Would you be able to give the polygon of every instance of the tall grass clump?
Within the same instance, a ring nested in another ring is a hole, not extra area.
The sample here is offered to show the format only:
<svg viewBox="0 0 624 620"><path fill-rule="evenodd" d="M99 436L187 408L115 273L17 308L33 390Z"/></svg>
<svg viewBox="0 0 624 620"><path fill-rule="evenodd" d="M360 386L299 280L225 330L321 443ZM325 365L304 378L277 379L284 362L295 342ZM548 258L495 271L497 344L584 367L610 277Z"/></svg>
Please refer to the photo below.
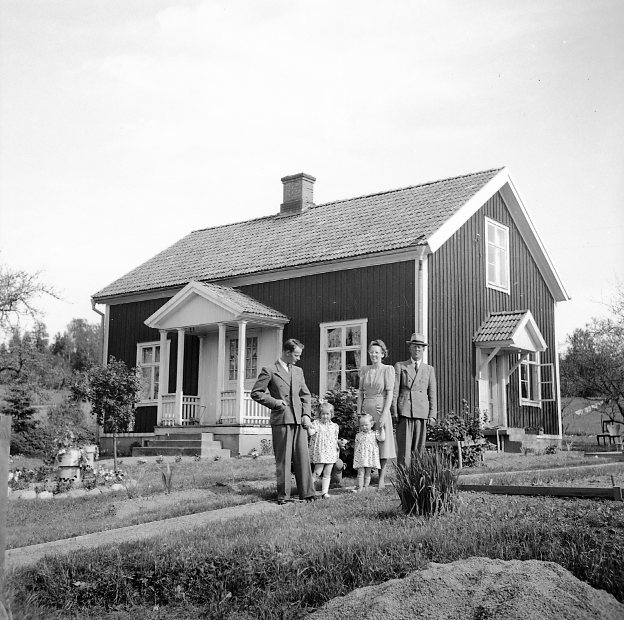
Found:
<svg viewBox="0 0 624 620"><path fill-rule="evenodd" d="M429 517L434 515L452 511L456 507L458 500L458 470L453 467L450 456L438 450L430 452L426 450L421 453L415 452L408 466L399 465L396 469L395 477L392 482L399 496L402 510L408 515Z"/></svg>

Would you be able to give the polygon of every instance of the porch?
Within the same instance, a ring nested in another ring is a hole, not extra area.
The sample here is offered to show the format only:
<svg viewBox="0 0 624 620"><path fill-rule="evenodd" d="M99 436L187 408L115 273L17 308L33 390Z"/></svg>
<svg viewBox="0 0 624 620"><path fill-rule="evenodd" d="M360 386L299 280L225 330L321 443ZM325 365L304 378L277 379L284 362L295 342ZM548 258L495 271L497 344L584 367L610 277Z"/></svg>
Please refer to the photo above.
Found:
<svg viewBox="0 0 624 620"><path fill-rule="evenodd" d="M280 354L284 326L288 321L287 317L275 310L232 288L210 284L191 282L144 322L147 326L158 330L161 339L153 344L154 376L160 387L154 390L157 405L156 428L221 427L265 427L269 425L270 411L251 399L251 389L261 367L274 361ZM185 343L190 338L197 338L200 346L191 348L191 357L185 356ZM176 334L176 351L170 354L171 334ZM196 393L188 393L189 377L197 387ZM171 389L175 376L175 391ZM169 368L173 363L172 372L170 377Z"/></svg>

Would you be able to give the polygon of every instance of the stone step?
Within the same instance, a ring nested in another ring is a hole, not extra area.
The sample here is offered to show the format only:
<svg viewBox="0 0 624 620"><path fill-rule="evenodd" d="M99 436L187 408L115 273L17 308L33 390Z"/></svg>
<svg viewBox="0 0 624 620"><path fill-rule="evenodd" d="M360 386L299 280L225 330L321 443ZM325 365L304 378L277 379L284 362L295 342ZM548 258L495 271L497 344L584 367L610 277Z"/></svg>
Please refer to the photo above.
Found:
<svg viewBox="0 0 624 620"><path fill-rule="evenodd" d="M136 447L132 448L132 456L175 456L179 455L186 456L193 456L198 455L202 458L209 458L217 456L224 458L230 458L231 455L229 450L218 447L200 449L192 447L154 447L147 446L143 447Z"/></svg>
<svg viewBox="0 0 624 620"><path fill-rule="evenodd" d="M199 440L206 439L213 440L213 433L199 433L163 432L155 432L155 437L160 440L163 439L182 440Z"/></svg>
<svg viewBox="0 0 624 620"><path fill-rule="evenodd" d="M189 446L216 446L221 447L221 442L213 439L188 439L180 437L175 439L166 439L162 438L152 439L147 439L146 444L150 446L163 446L169 444L176 446L180 446L185 444Z"/></svg>

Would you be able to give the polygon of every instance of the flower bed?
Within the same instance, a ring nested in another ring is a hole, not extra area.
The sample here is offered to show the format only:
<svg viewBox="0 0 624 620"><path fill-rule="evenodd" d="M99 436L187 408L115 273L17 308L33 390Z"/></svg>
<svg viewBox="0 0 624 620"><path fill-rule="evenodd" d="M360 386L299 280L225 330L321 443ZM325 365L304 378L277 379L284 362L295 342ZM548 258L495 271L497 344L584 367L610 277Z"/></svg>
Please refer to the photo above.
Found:
<svg viewBox="0 0 624 620"><path fill-rule="evenodd" d="M45 465L35 468L19 468L9 471L8 478L8 499L48 499L100 494L127 490L127 485L130 481L124 471L116 471L100 467L93 467L88 464L81 468L81 479L65 478L56 475L54 467Z"/></svg>

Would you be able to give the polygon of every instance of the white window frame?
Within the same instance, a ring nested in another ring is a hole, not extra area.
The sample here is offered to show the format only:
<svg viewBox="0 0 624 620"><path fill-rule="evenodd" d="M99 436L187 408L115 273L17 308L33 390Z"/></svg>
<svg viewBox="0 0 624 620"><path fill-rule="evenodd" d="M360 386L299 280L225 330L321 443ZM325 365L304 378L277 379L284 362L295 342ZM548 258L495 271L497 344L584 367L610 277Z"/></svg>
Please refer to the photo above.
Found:
<svg viewBox="0 0 624 620"><path fill-rule="evenodd" d="M509 228L487 217L485 219L485 243L486 247L485 258L486 287L510 294L510 258L509 235ZM504 245L500 245L491 233L493 227L504 236ZM495 271L495 275L494 279L490 279L490 265L494 265Z"/></svg>
<svg viewBox="0 0 624 620"><path fill-rule="evenodd" d="M554 365L551 363L540 363L540 353L536 352L527 354L526 358L521 361L518 368L519 402L521 406L526 406L541 407L544 402L555 402L554 383ZM523 397L523 385L528 383L529 387L529 398Z"/></svg>
<svg viewBox="0 0 624 620"><path fill-rule="evenodd" d="M159 341L147 342L137 343L136 362L136 367L138 370L141 377L143 376L142 371L143 367L148 367L152 368L152 371L150 379L150 393L152 393L154 388L154 370L157 366L160 370L161 365L160 361L147 364L142 363L144 349L150 348L154 349L153 356L155 360L155 349L160 348L161 342ZM142 398L136 405L155 405L158 401L158 396L160 392L162 383L162 377L159 376L158 389L154 398ZM167 339L167 350L165 354L168 360L169 353L170 341ZM162 351L160 351L158 355L162 356ZM165 364L165 368L167 368L168 364Z"/></svg>
<svg viewBox="0 0 624 620"><path fill-rule="evenodd" d="M238 333L232 333L227 335L226 340L226 350L224 375L226 383L232 388L237 385L237 375L234 379L230 379L231 344L233 341L237 343L236 350L238 353ZM250 339L256 339L256 370L250 378L245 378L244 383L246 387L252 386L256 379L258 374L258 369L260 340L259 333L252 331L247 331L246 336L246 345L245 349L247 354ZM245 366L247 368L247 358Z"/></svg>
<svg viewBox="0 0 624 620"><path fill-rule="evenodd" d="M340 351L342 353L341 372L341 385L343 390L346 385L346 352L359 350L357 346L348 347L344 345L344 337L345 331L342 332L342 342L340 347L331 348L327 346L327 341L328 331L332 329L350 327L359 327L361 331L361 339L359 347L360 353L360 362L362 366L366 363L367 345L367 325L368 319L357 319L324 323L320 323L320 362L319 385L319 394L324 395L327 391L327 374L328 370L327 357L327 353Z"/></svg>

